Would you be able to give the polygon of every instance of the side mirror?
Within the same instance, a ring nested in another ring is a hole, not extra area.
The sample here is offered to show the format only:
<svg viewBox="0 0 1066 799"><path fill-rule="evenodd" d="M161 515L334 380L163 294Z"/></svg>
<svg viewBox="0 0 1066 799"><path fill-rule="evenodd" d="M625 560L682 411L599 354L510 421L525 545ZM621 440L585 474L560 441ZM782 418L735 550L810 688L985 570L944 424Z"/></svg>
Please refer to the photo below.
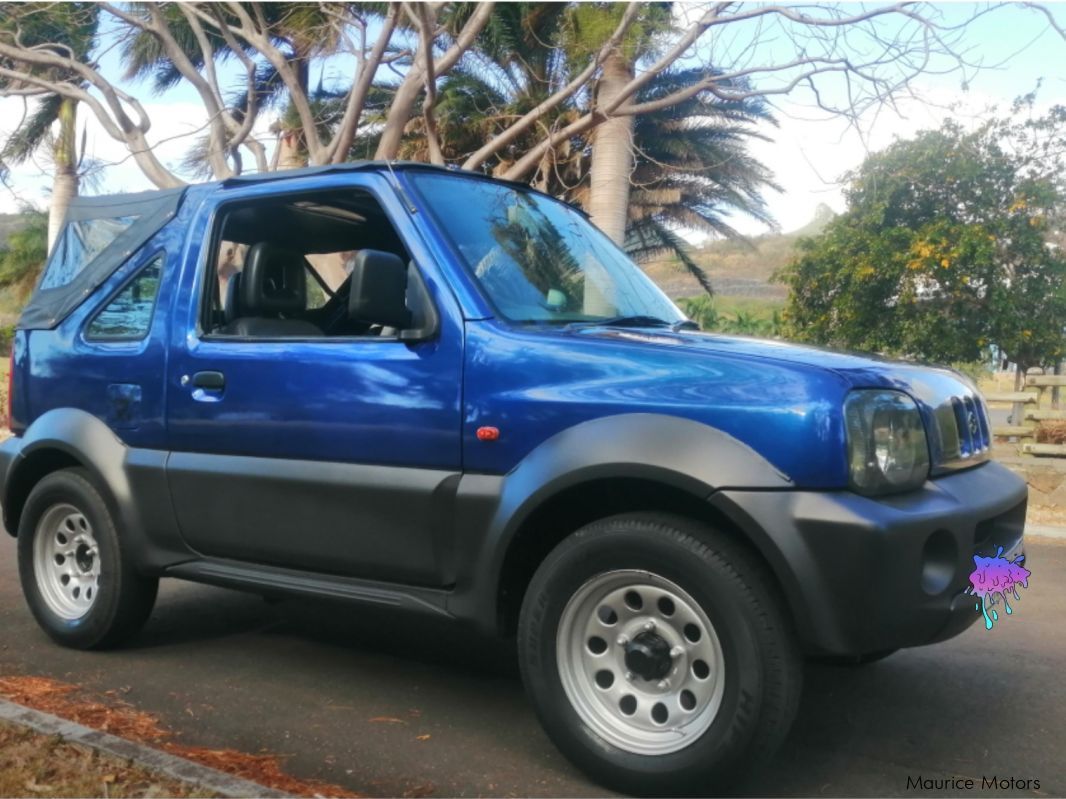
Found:
<svg viewBox="0 0 1066 799"><path fill-rule="evenodd" d="M402 330L410 326L412 316L406 305L407 269L402 259L391 253L367 249L359 252L352 269L348 311L349 319L368 324L377 324Z"/></svg>

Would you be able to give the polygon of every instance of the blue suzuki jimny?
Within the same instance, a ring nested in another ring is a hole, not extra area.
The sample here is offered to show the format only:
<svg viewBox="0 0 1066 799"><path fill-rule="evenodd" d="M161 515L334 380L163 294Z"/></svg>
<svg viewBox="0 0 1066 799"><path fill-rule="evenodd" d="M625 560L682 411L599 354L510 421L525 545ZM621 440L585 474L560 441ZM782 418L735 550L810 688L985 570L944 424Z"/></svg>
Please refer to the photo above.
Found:
<svg viewBox="0 0 1066 799"><path fill-rule="evenodd" d="M174 577L274 595L289 593L399 609L516 638L522 675L535 710L559 749L602 783L647 794L711 793L770 754L787 733L799 700L804 655L863 660L953 637L981 617L966 590L975 552L1021 553L1027 494L1021 479L989 459L990 421L974 385L953 371L698 331L657 287L577 210L527 187L426 165L363 163L238 178L172 190L77 200L14 337L9 411L12 436L0 449L3 520L16 542L24 595L41 628L62 645L96 649L129 640L149 618L160 577Z"/></svg>

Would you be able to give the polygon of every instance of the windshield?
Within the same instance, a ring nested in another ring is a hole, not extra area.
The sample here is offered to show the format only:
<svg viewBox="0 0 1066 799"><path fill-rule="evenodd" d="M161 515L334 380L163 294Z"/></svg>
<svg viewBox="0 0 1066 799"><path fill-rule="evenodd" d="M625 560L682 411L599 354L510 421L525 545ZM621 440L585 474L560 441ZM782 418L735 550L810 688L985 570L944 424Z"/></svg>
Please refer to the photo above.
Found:
<svg viewBox="0 0 1066 799"><path fill-rule="evenodd" d="M610 322L627 320L671 324L684 321L684 315L631 260L583 216L562 203L536 193L482 180L416 172L411 179L499 314L514 322L539 323Z"/></svg>

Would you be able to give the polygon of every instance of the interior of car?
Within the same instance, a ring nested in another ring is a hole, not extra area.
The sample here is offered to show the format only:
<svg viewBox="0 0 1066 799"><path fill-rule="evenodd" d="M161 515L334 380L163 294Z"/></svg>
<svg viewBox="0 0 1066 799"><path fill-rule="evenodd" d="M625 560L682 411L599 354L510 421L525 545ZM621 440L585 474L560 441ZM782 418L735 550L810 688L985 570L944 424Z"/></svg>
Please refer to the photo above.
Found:
<svg viewBox="0 0 1066 799"><path fill-rule="evenodd" d="M203 325L208 335L251 339L357 337L416 339L427 337L436 327L436 314L423 281L401 239L377 201L367 192L351 191L294 195L236 204L226 209L215 232L214 257L208 267L218 280L208 280Z"/></svg>

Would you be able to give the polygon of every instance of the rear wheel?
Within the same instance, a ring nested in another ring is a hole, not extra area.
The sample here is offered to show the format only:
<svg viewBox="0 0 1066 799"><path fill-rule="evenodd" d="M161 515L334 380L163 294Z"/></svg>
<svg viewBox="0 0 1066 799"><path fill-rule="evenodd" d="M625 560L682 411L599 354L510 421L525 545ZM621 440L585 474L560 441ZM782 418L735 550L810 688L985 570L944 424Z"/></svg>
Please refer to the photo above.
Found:
<svg viewBox="0 0 1066 799"><path fill-rule="evenodd" d="M586 526L557 547L537 570L524 601L519 626L520 661L525 683L545 728L563 753L605 785L628 793L651 794L713 793L727 788L729 780L772 754L787 732L797 707L802 678L802 661L788 620L763 569L747 550L723 534L683 518L642 514L615 517Z"/></svg>
<svg viewBox="0 0 1066 799"><path fill-rule="evenodd" d="M24 595L39 625L58 643L79 649L102 648L115 645L136 634L150 615L157 594L158 580L137 574L120 540L115 521L102 496L83 469L65 469L46 476L32 490L26 502L19 525L18 548L20 578Z"/></svg>

